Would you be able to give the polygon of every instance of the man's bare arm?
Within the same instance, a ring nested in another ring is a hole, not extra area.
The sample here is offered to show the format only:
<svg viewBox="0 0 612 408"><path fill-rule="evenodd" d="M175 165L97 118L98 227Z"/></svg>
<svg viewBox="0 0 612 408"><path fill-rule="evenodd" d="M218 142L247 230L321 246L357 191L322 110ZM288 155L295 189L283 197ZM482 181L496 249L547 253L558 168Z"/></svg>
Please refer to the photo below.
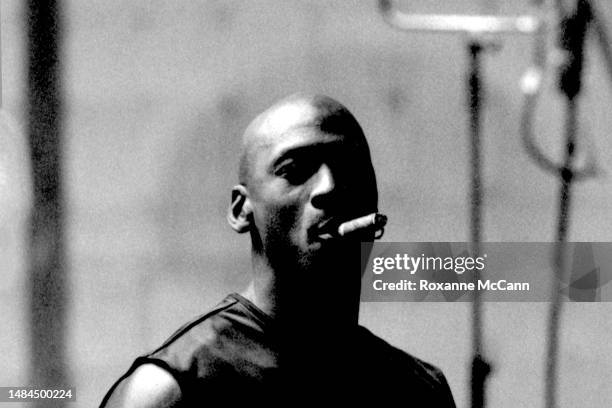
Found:
<svg viewBox="0 0 612 408"><path fill-rule="evenodd" d="M165 370L153 364L144 364L136 369L129 377L125 379L116 387L104 408L166 408L179 407L179 403L181 398L181 393L179 385L171 374Z"/></svg>

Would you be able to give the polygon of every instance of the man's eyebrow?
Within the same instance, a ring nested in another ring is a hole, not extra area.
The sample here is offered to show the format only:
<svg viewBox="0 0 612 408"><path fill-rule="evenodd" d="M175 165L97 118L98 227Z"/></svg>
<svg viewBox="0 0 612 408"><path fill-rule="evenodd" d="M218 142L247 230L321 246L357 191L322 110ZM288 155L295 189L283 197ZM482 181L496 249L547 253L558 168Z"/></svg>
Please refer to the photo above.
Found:
<svg viewBox="0 0 612 408"><path fill-rule="evenodd" d="M320 142L303 145L293 146L287 148L281 151L278 156L273 162L271 166L273 168L275 167L287 159L297 157L311 156L314 157L323 150L333 149L337 149L341 145L342 141L332 141L328 142Z"/></svg>

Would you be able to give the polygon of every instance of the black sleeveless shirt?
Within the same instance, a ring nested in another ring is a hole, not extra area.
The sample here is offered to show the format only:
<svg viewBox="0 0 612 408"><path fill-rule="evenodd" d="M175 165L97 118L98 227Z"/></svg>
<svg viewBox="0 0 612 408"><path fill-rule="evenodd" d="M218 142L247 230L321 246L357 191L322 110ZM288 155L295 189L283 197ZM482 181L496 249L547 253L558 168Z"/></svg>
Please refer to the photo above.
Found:
<svg viewBox="0 0 612 408"><path fill-rule="evenodd" d="M436 368L390 345L364 328L357 325L342 338L326 338L327 332L315 333L306 341L296 341L290 344L281 342L270 317L241 295L231 294L212 310L188 323L178 330L158 349L136 359L131 367L108 392L101 405L103 407L118 384L142 364L152 363L170 372L181 387L183 407L198 407L221 403L225 406L248 404L256 406L288 406L308 404L324 404L370 403L383 404L398 403L405 407L455 407L453 397L443 374Z"/></svg>

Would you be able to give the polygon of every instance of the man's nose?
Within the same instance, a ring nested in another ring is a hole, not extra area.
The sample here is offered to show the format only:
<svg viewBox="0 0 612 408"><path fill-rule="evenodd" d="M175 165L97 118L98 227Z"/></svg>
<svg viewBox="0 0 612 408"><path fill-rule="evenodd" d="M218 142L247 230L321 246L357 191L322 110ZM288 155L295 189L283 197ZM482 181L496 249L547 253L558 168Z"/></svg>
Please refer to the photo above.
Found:
<svg viewBox="0 0 612 408"><path fill-rule="evenodd" d="M322 209L334 204L334 200L336 200L335 193L337 187L333 172L329 166L324 163L320 167L316 174L311 195L311 202L314 207Z"/></svg>

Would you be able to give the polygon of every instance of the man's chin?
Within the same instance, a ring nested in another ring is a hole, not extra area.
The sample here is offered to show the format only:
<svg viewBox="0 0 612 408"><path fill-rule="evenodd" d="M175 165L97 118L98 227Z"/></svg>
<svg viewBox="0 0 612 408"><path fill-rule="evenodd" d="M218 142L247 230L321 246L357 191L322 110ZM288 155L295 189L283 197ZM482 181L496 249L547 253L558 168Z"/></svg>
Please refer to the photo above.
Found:
<svg viewBox="0 0 612 408"><path fill-rule="evenodd" d="M358 242L349 242L341 240L331 241L315 242L310 245L308 250L304 255L302 264L310 269L325 271L331 269L335 270L339 268L344 270L351 265L355 265L359 269L360 259L360 246Z"/></svg>

